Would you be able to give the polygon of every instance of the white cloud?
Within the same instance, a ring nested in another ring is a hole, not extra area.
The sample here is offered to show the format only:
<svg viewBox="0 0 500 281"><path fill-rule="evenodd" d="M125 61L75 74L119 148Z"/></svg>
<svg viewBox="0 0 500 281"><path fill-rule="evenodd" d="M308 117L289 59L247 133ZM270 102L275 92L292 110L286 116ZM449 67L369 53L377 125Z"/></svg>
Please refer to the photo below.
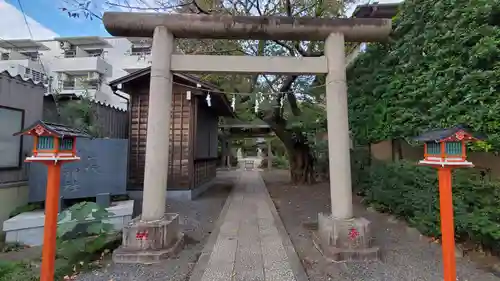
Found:
<svg viewBox="0 0 500 281"><path fill-rule="evenodd" d="M30 34L28 29L25 23L23 15L16 7L10 4L5 2L5 0L0 0L0 26L3 26L0 29L0 37L3 39L25 39L30 38ZM33 35L33 39L37 40L50 39L58 36L58 34L51 30L47 28L33 19L27 16L27 20Z"/></svg>

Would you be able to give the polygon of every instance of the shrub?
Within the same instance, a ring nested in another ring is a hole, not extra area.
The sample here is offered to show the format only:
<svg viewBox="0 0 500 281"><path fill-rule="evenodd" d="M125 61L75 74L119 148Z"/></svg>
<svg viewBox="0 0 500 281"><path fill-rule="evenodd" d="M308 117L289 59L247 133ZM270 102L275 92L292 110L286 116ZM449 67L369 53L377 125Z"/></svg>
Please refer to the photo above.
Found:
<svg viewBox="0 0 500 281"><path fill-rule="evenodd" d="M312 149L315 161L314 165L314 169L316 173L317 180L327 180L329 177L329 163L328 148L328 144L327 140L317 139L311 147Z"/></svg>
<svg viewBox="0 0 500 281"><path fill-rule="evenodd" d="M273 160L272 166L279 169L289 169L289 162L287 157L285 156L274 156L272 160Z"/></svg>
<svg viewBox="0 0 500 281"><path fill-rule="evenodd" d="M36 273L37 269L33 268L33 266L27 263L22 262L0 261L0 281L35 281L39 279Z"/></svg>
<svg viewBox="0 0 500 281"><path fill-rule="evenodd" d="M16 208L9 214L9 218L15 217L16 216L22 213L37 210L43 209L43 207L41 203L28 203L30 204L23 205Z"/></svg>
<svg viewBox="0 0 500 281"><path fill-rule="evenodd" d="M413 226L426 235L437 237L441 235L440 228L439 199L438 188L437 171L433 168L417 166L413 163L404 161L392 163L379 162L374 160L370 163L362 153L356 152L352 158L353 183L358 193L364 196L366 202L381 211L392 213L407 220ZM453 171L453 197L455 221L455 235L458 240L464 240L469 239L498 253L500 249L500 198L500 182L484 180L481 175L471 170L463 169Z"/></svg>
<svg viewBox="0 0 500 281"><path fill-rule="evenodd" d="M121 236L108 221L113 214L97 204L93 202L82 202L72 206L61 213L59 217L60 223L57 230L57 245L56 276L70 275L75 272L90 267L95 266L97 261L114 249L121 243Z"/></svg>

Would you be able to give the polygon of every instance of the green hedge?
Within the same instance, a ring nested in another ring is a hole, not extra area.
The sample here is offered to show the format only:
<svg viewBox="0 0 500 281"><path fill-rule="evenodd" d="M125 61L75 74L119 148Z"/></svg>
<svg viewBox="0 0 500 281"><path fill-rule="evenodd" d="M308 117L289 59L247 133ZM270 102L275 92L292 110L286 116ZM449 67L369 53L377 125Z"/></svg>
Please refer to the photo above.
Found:
<svg viewBox="0 0 500 281"><path fill-rule="evenodd" d="M289 169L289 162L286 156L279 156L277 155L273 157L272 167L274 168L281 169ZM267 158L263 158L260 164L259 168L267 168Z"/></svg>
<svg viewBox="0 0 500 281"><path fill-rule="evenodd" d="M353 183L360 195L364 196L366 202L380 211L388 212L405 219L422 233L429 236L440 237L439 205L437 171L432 168L418 166L414 163L404 161L392 163L369 161L366 152L359 151L353 154ZM483 245L497 253L500 252L500 182L484 180L479 174L470 169L462 169L453 171L453 196L455 220L455 232L457 240L470 240Z"/></svg>

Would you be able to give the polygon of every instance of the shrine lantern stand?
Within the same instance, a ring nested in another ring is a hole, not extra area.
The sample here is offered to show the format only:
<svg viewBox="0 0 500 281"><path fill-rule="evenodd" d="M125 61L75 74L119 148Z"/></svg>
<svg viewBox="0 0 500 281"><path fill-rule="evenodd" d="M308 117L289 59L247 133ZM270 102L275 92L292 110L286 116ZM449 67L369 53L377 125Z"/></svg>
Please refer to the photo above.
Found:
<svg viewBox="0 0 500 281"><path fill-rule="evenodd" d="M444 281L456 281L456 276L455 246L454 233L453 203L452 201L452 169L457 168L474 167L473 163L467 161L466 148L466 142L472 141L476 141L483 138L473 135L466 126L461 125L452 128L430 131L416 138L417 141L424 142L424 159L419 161L420 165L430 166L438 169L441 226L442 238L442 249L443 261Z"/></svg>
<svg viewBox="0 0 500 281"><path fill-rule="evenodd" d="M38 121L32 125L13 135L20 135L31 136L34 138L32 155L26 158L25 162L38 162L46 165L48 169L45 206L45 218L42 256L41 281L54 281L54 271L56 248L57 216L58 216L60 187L61 169L62 164L80 160L76 152L76 145L77 137L89 138L89 135L76 129L62 125Z"/></svg>

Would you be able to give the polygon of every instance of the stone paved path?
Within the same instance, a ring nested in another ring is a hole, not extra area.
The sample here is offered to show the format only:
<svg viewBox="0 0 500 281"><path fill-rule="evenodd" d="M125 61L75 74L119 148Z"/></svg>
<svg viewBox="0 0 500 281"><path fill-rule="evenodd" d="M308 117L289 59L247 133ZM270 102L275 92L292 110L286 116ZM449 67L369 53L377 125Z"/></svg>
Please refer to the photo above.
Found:
<svg viewBox="0 0 500 281"><path fill-rule="evenodd" d="M262 280L271 281L300 281L307 280L305 273L267 191L259 172L255 171L240 171L240 176L219 218L218 231L214 231L200 257L191 277L190 281L258 281Z"/></svg>

